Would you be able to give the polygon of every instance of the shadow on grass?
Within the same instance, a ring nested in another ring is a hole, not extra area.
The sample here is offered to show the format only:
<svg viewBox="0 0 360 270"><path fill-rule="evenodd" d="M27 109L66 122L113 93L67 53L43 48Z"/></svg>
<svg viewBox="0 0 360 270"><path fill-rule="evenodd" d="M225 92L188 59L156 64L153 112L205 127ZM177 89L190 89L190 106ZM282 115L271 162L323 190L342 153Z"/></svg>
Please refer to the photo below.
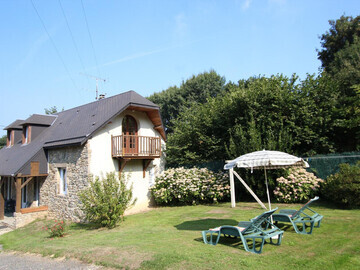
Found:
<svg viewBox="0 0 360 270"><path fill-rule="evenodd" d="M180 224L173 226L175 227L179 230L183 230L198 231L207 230L210 228L212 228L225 225L237 225L238 223L236 220L232 219L217 219L205 218L207 219L202 219L196 220L186 221Z"/></svg>
<svg viewBox="0 0 360 270"><path fill-rule="evenodd" d="M229 237L221 236L217 245L222 246L227 246L239 249L245 251L246 251L244 246L240 238L238 237L233 238ZM197 238L195 238L194 241L204 243L202 236ZM259 248L261 245L261 243L257 241L256 240L256 245L255 243L256 248ZM248 240L248 244L251 249L252 246L252 242ZM264 245L264 246L269 243L267 242L265 242Z"/></svg>
<svg viewBox="0 0 360 270"><path fill-rule="evenodd" d="M96 230L102 228L95 224L91 223L72 223L72 224L68 226L72 229L70 230Z"/></svg>

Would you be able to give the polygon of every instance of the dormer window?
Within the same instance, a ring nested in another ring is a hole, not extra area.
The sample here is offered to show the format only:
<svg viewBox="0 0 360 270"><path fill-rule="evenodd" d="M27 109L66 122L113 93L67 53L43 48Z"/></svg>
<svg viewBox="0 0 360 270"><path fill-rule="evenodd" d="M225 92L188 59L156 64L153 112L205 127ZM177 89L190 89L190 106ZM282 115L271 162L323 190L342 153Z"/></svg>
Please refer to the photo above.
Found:
<svg viewBox="0 0 360 270"><path fill-rule="evenodd" d="M10 147L14 145L14 130L8 130L7 133L7 147Z"/></svg>
<svg viewBox="0 0 360 270"><path fill-rule="evenodd" d="M23 144L27 144L30 143L31 139L31 127L29 126L24 126L23 129L23 135L22 142Z"/></svg>

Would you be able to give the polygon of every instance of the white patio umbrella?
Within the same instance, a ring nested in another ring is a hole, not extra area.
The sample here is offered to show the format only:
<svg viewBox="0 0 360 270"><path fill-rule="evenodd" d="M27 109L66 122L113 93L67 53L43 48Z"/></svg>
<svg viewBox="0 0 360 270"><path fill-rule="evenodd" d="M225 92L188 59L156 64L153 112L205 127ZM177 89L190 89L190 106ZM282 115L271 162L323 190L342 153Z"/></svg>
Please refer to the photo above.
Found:
<svg viewBox="0 0 360 270"><path fill-rule="evenodd" d="M266 170L269 169L275 169L293 167L309 167L308 163L301 158L282 152L276 151L263 150L246 154L228 162L223 168L230 170L230 179L234 179L231 173L237 173L233 171L233 167L256 169L264 169L268 201L270 210L271 210L271 206L268 185ZM235 174L239 179L257 200L260 204L259 200L242 179L236 174ZM235 196L233 195L232 201L232 205L235 205ZM234 188L234 185L231 186Z"/></svg>

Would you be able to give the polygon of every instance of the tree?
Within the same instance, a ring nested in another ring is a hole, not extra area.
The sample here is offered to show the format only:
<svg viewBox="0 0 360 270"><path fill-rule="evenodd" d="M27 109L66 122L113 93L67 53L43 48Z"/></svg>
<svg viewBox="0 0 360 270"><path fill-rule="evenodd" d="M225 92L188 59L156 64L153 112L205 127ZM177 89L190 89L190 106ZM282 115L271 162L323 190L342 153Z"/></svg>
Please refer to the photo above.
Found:
<svg viewBox="0 0 360 270"><path fill-rule="evenodd" d="M353 44L356 38L360 36L360 15L354 18L350 16L342 16L337 21L329 20L330 28L327 32L320 37L321 41L321 45L323 49L318 51L318 59L322 62L322 66L327 72L331 70L330 65L334 61L336 53L341 50L345 47Z"/></svg>
<svg viewBox="0 0 360 270"><path fill-rule="evenodd" d="M53 107L43 109L45 110L45 114L50 115L51 115L55 114L59 112L56 106L51 106ZM62 108L62 111L64 111L64 108Z"/></svg>
<svg viewBox="0 0 360 270"><path fill-rule="evenodd" d="M337 85L337 89L339 96L337 103L335 106L337 122L334 132L337 139L338 148L342 151L352 151L360 149L360 94L356 91L360 86L360 15L354 18L342 16L341 18L335 21L329 21L331 26L329 31L321 36L321 44L323 48L321 51L318 51L318 57L322 62L322 66L324 70Z"/></svg>
<svg viewBox="0 0 360 270"><path fill-rule="evenodd" d="M4 147L5 145L6 147L7 141L7 135L3 135L5 136L0 137L0 149Z"/></svg>
<svg viewBox="0 0 360 270"><path fill-rule="evenodd" d="M159 105L163 122L167 133L169 134L173 132L174 125L173 123L180 113L193 105L191 104L201 104L206 103L208 98L215 97L222 93L226 82L225 78L216 73L215 71L211 70L211 71L198 74L193 76L185 81L183 81L180 87L174 86L170 87L162 92L154 94L147 98L158 105Z"/></svg>
<svg viewBox="0 0 360 270"><path fill-rule="evenodd" d="M338 145L334 133L337 121L334 107L338 99L337 86L330 77L325 74L320 76L308 75L306 79L301 82L295 74L291 78L281 75L266 77L253 77L226 86L226 94L208 99L207 103L201 104L195 103L186 110L180 112L178 118L173 121L173 133L168 135L167 148L167 161L169 166L202 163L210 161L232 159L249 152L265 149L284 151L303 156L310 156L316 154L333 152L337 150Z"/></svg>

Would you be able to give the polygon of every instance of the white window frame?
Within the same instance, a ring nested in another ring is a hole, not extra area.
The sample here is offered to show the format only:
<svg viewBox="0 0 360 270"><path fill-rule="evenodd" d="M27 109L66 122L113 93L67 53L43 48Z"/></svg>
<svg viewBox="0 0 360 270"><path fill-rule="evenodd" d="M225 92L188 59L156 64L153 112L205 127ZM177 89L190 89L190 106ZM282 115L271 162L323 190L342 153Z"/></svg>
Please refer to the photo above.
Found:
<svg viewBox="0 0 360 270"><path fill-rule="evenodd" d="M59 194L64 195L66 195L68 190L67 189L67 175L66 168L62 167L60 167L58 168L59 176Z"/></svg>
<svg viewBox="0 0 360 270"><path fill-rule="evenodd" d="M25 128L24 126L25 130L24 134L25 132L24 137L25 137L24 140L24 144L28 144L29 142L29 126L25 126Z"/></svg>
<svg viewBox="0 0 360 270"><path fill-rule="evenodd" d="M28 201L28 195L27 193L28 189L26 184L22 189L21 192L21 208L26 208ZM27 179L22 179L22 185L26 180Z"/></svg>

